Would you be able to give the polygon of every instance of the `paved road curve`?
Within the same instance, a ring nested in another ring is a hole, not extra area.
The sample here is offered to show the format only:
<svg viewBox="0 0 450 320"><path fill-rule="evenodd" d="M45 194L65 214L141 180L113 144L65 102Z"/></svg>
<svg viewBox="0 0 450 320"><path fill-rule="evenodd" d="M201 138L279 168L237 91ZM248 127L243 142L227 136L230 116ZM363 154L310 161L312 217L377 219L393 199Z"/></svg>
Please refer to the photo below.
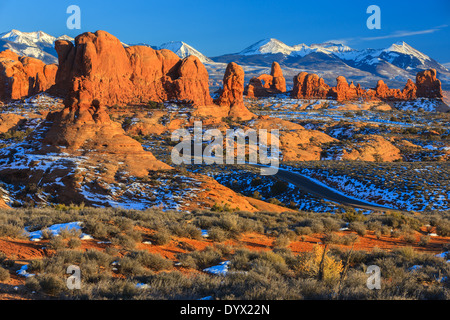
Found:
<svg viewBox="0 0 450 320"><path fill-rule="evenodd" d="M396 209L360 200L355 199L344 195L324 186L313 181L298 173L286 170L280 168L275 175L277 177L280 179L293 184L298 187L304 191L329 200L353 207L372 210L396 210Z"/></svg>

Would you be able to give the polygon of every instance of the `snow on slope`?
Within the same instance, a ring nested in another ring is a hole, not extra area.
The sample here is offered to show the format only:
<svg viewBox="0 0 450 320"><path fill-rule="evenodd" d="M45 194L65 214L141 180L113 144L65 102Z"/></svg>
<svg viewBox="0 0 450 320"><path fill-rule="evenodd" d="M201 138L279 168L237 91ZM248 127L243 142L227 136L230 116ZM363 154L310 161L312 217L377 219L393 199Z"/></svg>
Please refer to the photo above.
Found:
<svg viewBox="0 0 450 320"><path fill-rule="evenodd" d="M47 63L57 63L57 56L56 51L54 48L54 42L59 39L73 41L74 39L66 35L56 38L42 31L30 32L23 32L13 29L13 30L0 34L0 46L4 48L12 51L19 55L33 57L41 60Z"/></svg>
<svg viewBox="0 0 450 320"><path fill-rule="evenodd" d="M191 46L181 41L173 41L165 43L158 47L158 49L167 49L172 51L176 54L181 58L184 58L190 55L192 55L198 57L202 63L212 63L214 62L207 57Z"/></svg>
<svg viewBox="0 0 450 320"><path fill-rule="evenodd" d="M428 56L415 49L406 43L404 42L398 42L393 44L388 48L384 49L383 52L390 54L394 53L395 54L402 54L412 56L416 58L424 64L427 61L431 61L431 58ZM392 61L387 60L391 63Z"/></svg>
<svg viewBox="0 0 450 320"><path fill-rule="evenodd" d="M248 47L239 53L239 55L246 55L269 54L274 54L281 53L285 55L289 55L294 51L298 51L302 49L305 45L303 44L295 46L289 46L278 40L273 38L264 39Z"/></svg>

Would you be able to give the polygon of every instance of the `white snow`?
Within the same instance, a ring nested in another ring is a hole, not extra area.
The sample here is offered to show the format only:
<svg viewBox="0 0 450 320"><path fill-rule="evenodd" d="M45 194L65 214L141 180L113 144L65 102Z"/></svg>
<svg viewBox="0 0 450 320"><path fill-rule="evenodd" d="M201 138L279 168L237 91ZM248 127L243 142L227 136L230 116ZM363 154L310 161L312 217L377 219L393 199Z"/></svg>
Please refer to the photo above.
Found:
<svg viewBox="0 0 450 320"><path fill-rule="evenodd" d="M213 61L207 57L191 46L181 41L173 41L162 44L157 48L159 49L167 49L172 51L176 54L181 58L185 58L191 55L198 57L202 63L213 63Z"/></svg>
<svg viewBox="0 0 450 320"><path fill-rule="evenodd" d="M207 272L216 275L226 275L228 272L228 267L230 263L230 261L226 261L222 262L218 265L207 268L202 271Z"/></svg>
<svg viewBox="0 0 450 320"><path fill-rule="evenodd" d="M31 277L36 275L34 274L28 273L28 265L23 265L20 269L16 271L17 274L24 277Z"/></svg>
<svg viewBox="0 0 450 320"><path fill-rule="evenodd" d="M42 235L43 230L47 230L50 231L53 236L56 236L60 234L61 230L81 230L82 222L68 222L70 223L56 224L42 230L40 230L32 232L28 232L27 230L28 228L25 229L26 232L31 241L38 241L42 240L43 236ZM83 233L79 236L81 240L88 240L93 239L92 236Z"/></svg>
<svg viewBox="0 0 450 320"><path fill-rule="evenodd" d="M208 237L209 236L208 231L209 230L203 229L201 231L202 237Z"/></svg>

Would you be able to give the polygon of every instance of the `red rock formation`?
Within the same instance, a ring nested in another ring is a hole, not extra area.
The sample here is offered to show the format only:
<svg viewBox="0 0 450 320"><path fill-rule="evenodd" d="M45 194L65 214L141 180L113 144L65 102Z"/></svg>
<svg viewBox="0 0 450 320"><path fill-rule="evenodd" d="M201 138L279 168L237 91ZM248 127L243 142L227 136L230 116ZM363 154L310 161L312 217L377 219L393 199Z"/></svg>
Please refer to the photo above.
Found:
<svg viewBox="0 0 450 320"><path fill-rule="evenodd" d="M230 107L229 116L235 118L240 118L243 120L247 120L252 118L255 116L245 107L243 99L244 87L244 78L245 74L243 68L233 62L228 64L223 80L223 88L221 91L220 97L217 99L217 103L221 106Z"/></svg>
<svg viewBox="0 0 450 320"><path fill-rule="evenodd" d="M298 99L309 98L322 98L320 99L327 98L330 87L326 84L322 78L315 74L309 74L306 72L302 72L294 77L294 83L293 90L291 96Z"/></svg>
<svg viewBox="0 0 450 320"><path fill-rule="evenodd" d="M67 94L70 101L69 104L90 105L93 100L97 100L103 105L138 103L146 103L150 101L182 100L197 105L207 105L212 103L209 91L209 78L206 69L197 57L190 56L182 60L174 53L168 50L157 50L144 46L133 46L125 48L117 38L104 31L98 31L94 33L87 32L75 38L75 47L70 41L60 40L55 43L55 48L58 53L59 67L56 79L57 84L55 89L62 94Z"/></svg>
<svg viewBox="0 0 450 320"><path fill-rule="evenodd" d="M170 168L169 166L159 161L153 156L151 152L145 151L139 142L126 135L120 124L111 120L105 108L100 104L98 100L93 100L89 106L87 104L66 106L62 111L51 113L47 116L47 122L52 123L43 140L41 152L65 152L75 155L79 155L102 159L106 156L110 162L113 161L123 164L126 171L137 176L145 176L150 171Z"/></svg>
<svg viewBox="0 0 450 320"><path fill-rule="evenodd" d="M57 65L47 65L40 60L34 58L18 56L18 55L9 50L0 52L0 100L20 99L46 90L55 84L55 80L57 69Z"/></svg>
<svg viewBox="0 0 450 320"><path fill-rule="evenodd" d="M407 83L402 91L402 98L405 100L412 100L417 98L417 92L416 94L417 88L417 87L411 79L408 79Z"/></svg>
<svg viewBox="0 0 450 320"><path fill-rule="evenodd" d="M272 62L271 75L263 74L257 77L254 77L250 80L248 85L245 89L244 94L250 97L263 97L268 96L274 94L286 92L286 82L284 77L280 65L276 62Z"/></svg>
<svg viewBox="0 0 450 320"><path fill-rule="evenodd" d="M437 73L435 69L429 69L418 73L416 76L417 96L418 97L443 99L443 93L441 85L441 81L437 79Z"/></svg>
<svg viewBox="0 0 450 320"><path fill-rule="evenodd" d="M271 75L273 78L272 85L273 89L281 93L287 92L286 91L286 81L283 75L283 74L282 70L280 66L277 62L273 62L271 69Z"/></svg>
<svg viewBox="0 0 450 320"><path fill-rule="evenodd" d="M389 89L389 87L385 84L383 80L379 80L375 89L376 93L376 97L381 99L388 100L402 100L403 98L402 92L398 89Z"/></svg>
<svg viewBox="0 0 450 320"><path fill-rule="evenodd" d="M353 82L349 85L345 77L341 76L340 76L336 78L337 83L336 87L332 87L332 94L336 99L337 101L352 100L356 99L358 97L357 92L357 88L358 87L354 86Z"/></svg>
<svg viewBox="0 0 450 320"><path fill-rule="evenodd" d="M376 88L365 90L358 84L355 86L352 81L349 86L345 77L341 76L337 77L337 86L331 88L317 75L303 72L294 77L294 85L291 97L300 99L317 98L333 98L338 101L342 101L359 99L372 100L376 99L387 100L412 100L421 97L443 99L443 92L441 87L441 83L436 77L436 70L430 69L418 73L416 79L416 85L410 78L407 82L403 90L397 89L391 89L385 84L383 80L378 81Z"/></svg>

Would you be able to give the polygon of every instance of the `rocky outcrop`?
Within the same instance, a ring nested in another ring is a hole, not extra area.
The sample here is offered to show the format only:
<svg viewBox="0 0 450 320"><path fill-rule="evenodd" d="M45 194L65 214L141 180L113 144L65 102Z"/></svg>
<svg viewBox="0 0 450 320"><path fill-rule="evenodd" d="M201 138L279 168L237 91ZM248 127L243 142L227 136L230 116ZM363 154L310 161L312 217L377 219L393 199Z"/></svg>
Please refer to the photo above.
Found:
<svg viewBox="0 0 450 320"><path fill-rule="evenodd" d="M169 166L159 161L149 152L144 150L139 142L126 135L120 124L111 120L104 107L100 104L98 100L93 100L90 106L85 105L87 104L66 106L62 111L51 113L47 116L47 123L52 123L42 141L41 152L64 152L78 156L87 156L93 158L100 157L107 157L108 160L123 164L126 171L137 176L145 176L150 171L170 168Z"/></svg>
<svg viewBox="0 0 450 320"><path fill-rule="evenodd" d="M33 95L46 90L55 84L55 79L58 66L53 64L47 65L40 60L34 58L18 56L18 55L9 50L6 50L0 53L0 100L14 100Z"/></svg>
<svg viewBox="0 0 450 320"><path fill-rule="evenodd" d="M435 69L429 69L418 73L416 76L417 97L429 98L434 99L443 99L443 93L441 85L441 81L437 79L437 73Z"/></svg>
<svg viewBox="0 0 450 320"><path fill-rule="evenodd" d="M26 118L22 116L12 113L3 113L1 114L0 115L0 133L5 133L12 129L16 128L17 126L26 121Z"/></svg>
<svg viewBox="0 0 450 320"><path fill-rule="evenodd" d="M379 80L375 89L376 94L376 98L387 100L403 100L403 96L401 91L398 89L391 89L385 84L383 80Z"/></svg>
<svg viewBox="0 0 450 320"><path fill-rule="evenodd" d="M352 81L349 85L346 78L342 76L336 78L337 83L336 87L329 87L322 78L315 74L309 74L303 71L294 77L294 87L291 96L298 99L308 99L313 98L320 99L331 98L340 101L345 101L362 99L367 100L380 100L391 101L412 100L419 98L443 99L443 93L441 83L436 77L436 70L430 69L418 73L416 77L416 84L409 78L403 90L397 89L391 89L385 84L383 80L379 80L376 87L373 89L364 90L358 83L355 87Z"/></svg>
<svg viewBox="0 0 450 320"><path fill-rule="evenodd" d="M256 129L264 129L269 131L275 129L279 130L279 139L280 149L282 156L282 161L307 161L320 160L323 148L326 144L337 141L337 140L320 131L314 130L307 130L299 124L277 118L261 116L258 118L251 122L251 128Z"/></svg>
<svg viewBox="0 0 450 320"><path fill-rule="evenodd" d="M283 75L282 70L280 66L277 62L273 62L271 67L271 71L270 75L266 74L263 74L257 77L250 79L249 83L245 89L244 94L249 97L264 97L269 96L273 94L282 93L286 92L286 81Z"/></svg>
<svg viewBox="0 0 450 320"><path fill-rule="evenodd" d="M351 150L343 150L343 154L341 156L341 160L359 160L363 161L388 162L394 161L402 159L400 150L391 143L382 137L377 135L369 135L362 138L362 140L357 142L355 147L351 148Z"/></svg>
<svg viewBox="0 0 450 320"><path fill-rule="evenodd" d="M286 81L283 75L282 69L281 68L278 62L274 62L272 63L271 72L270 76L271 75L273 79L272 84L272 88L280 93L286 92Z"/></svg>
<svg viewBox="0 0 450 320"><path fill-rule="evenodd" d="M291 95L293 98L302 99L315 98L322 99L327 98L330 88L324 81L324 80L315 74L310 74L306 72L302 72L294 77L294 81L293 90Z"/></svg>
<svg viewBox="0 0 450 320"><path fill-rule="evenodd" d="M233 62L228 64L225 72L223 82L223 89L222 89L219 97L216 102L220 106L230 108L227 116L234 118L239 118L243 120L247 120L253 118L254 114L252 113L245 107L243 99L244 87L244 76L245 74L243 68Z"/></svg>
<svg viewBox="0 0 450 320"><path fill-rule="evenodd" d="M191 56L181 60L176 54L168 50L157 50L144 46L133 46L125 48L117 38L104 31L98 31L94 33L87 32L76 37L74 46L71 41L59 40L55 43L55 48L58 54L59 66L56 81L55 92L67 95L70 104L84 106L89 106L93 100L97 100L103 105L119 105L147 103L151 101L161 102L171 100L182 101L196 105L207 105L212 103L209 91L209 77L206 69L197 57Z"/></svg>
<svg viewBox="0 0 450 320"><path fill-rule="evenodd" d="M412 100L417 98L417 87L411 79L408 79L407 83L404 88L402 92L402 98L405 100Z"/></svg>

